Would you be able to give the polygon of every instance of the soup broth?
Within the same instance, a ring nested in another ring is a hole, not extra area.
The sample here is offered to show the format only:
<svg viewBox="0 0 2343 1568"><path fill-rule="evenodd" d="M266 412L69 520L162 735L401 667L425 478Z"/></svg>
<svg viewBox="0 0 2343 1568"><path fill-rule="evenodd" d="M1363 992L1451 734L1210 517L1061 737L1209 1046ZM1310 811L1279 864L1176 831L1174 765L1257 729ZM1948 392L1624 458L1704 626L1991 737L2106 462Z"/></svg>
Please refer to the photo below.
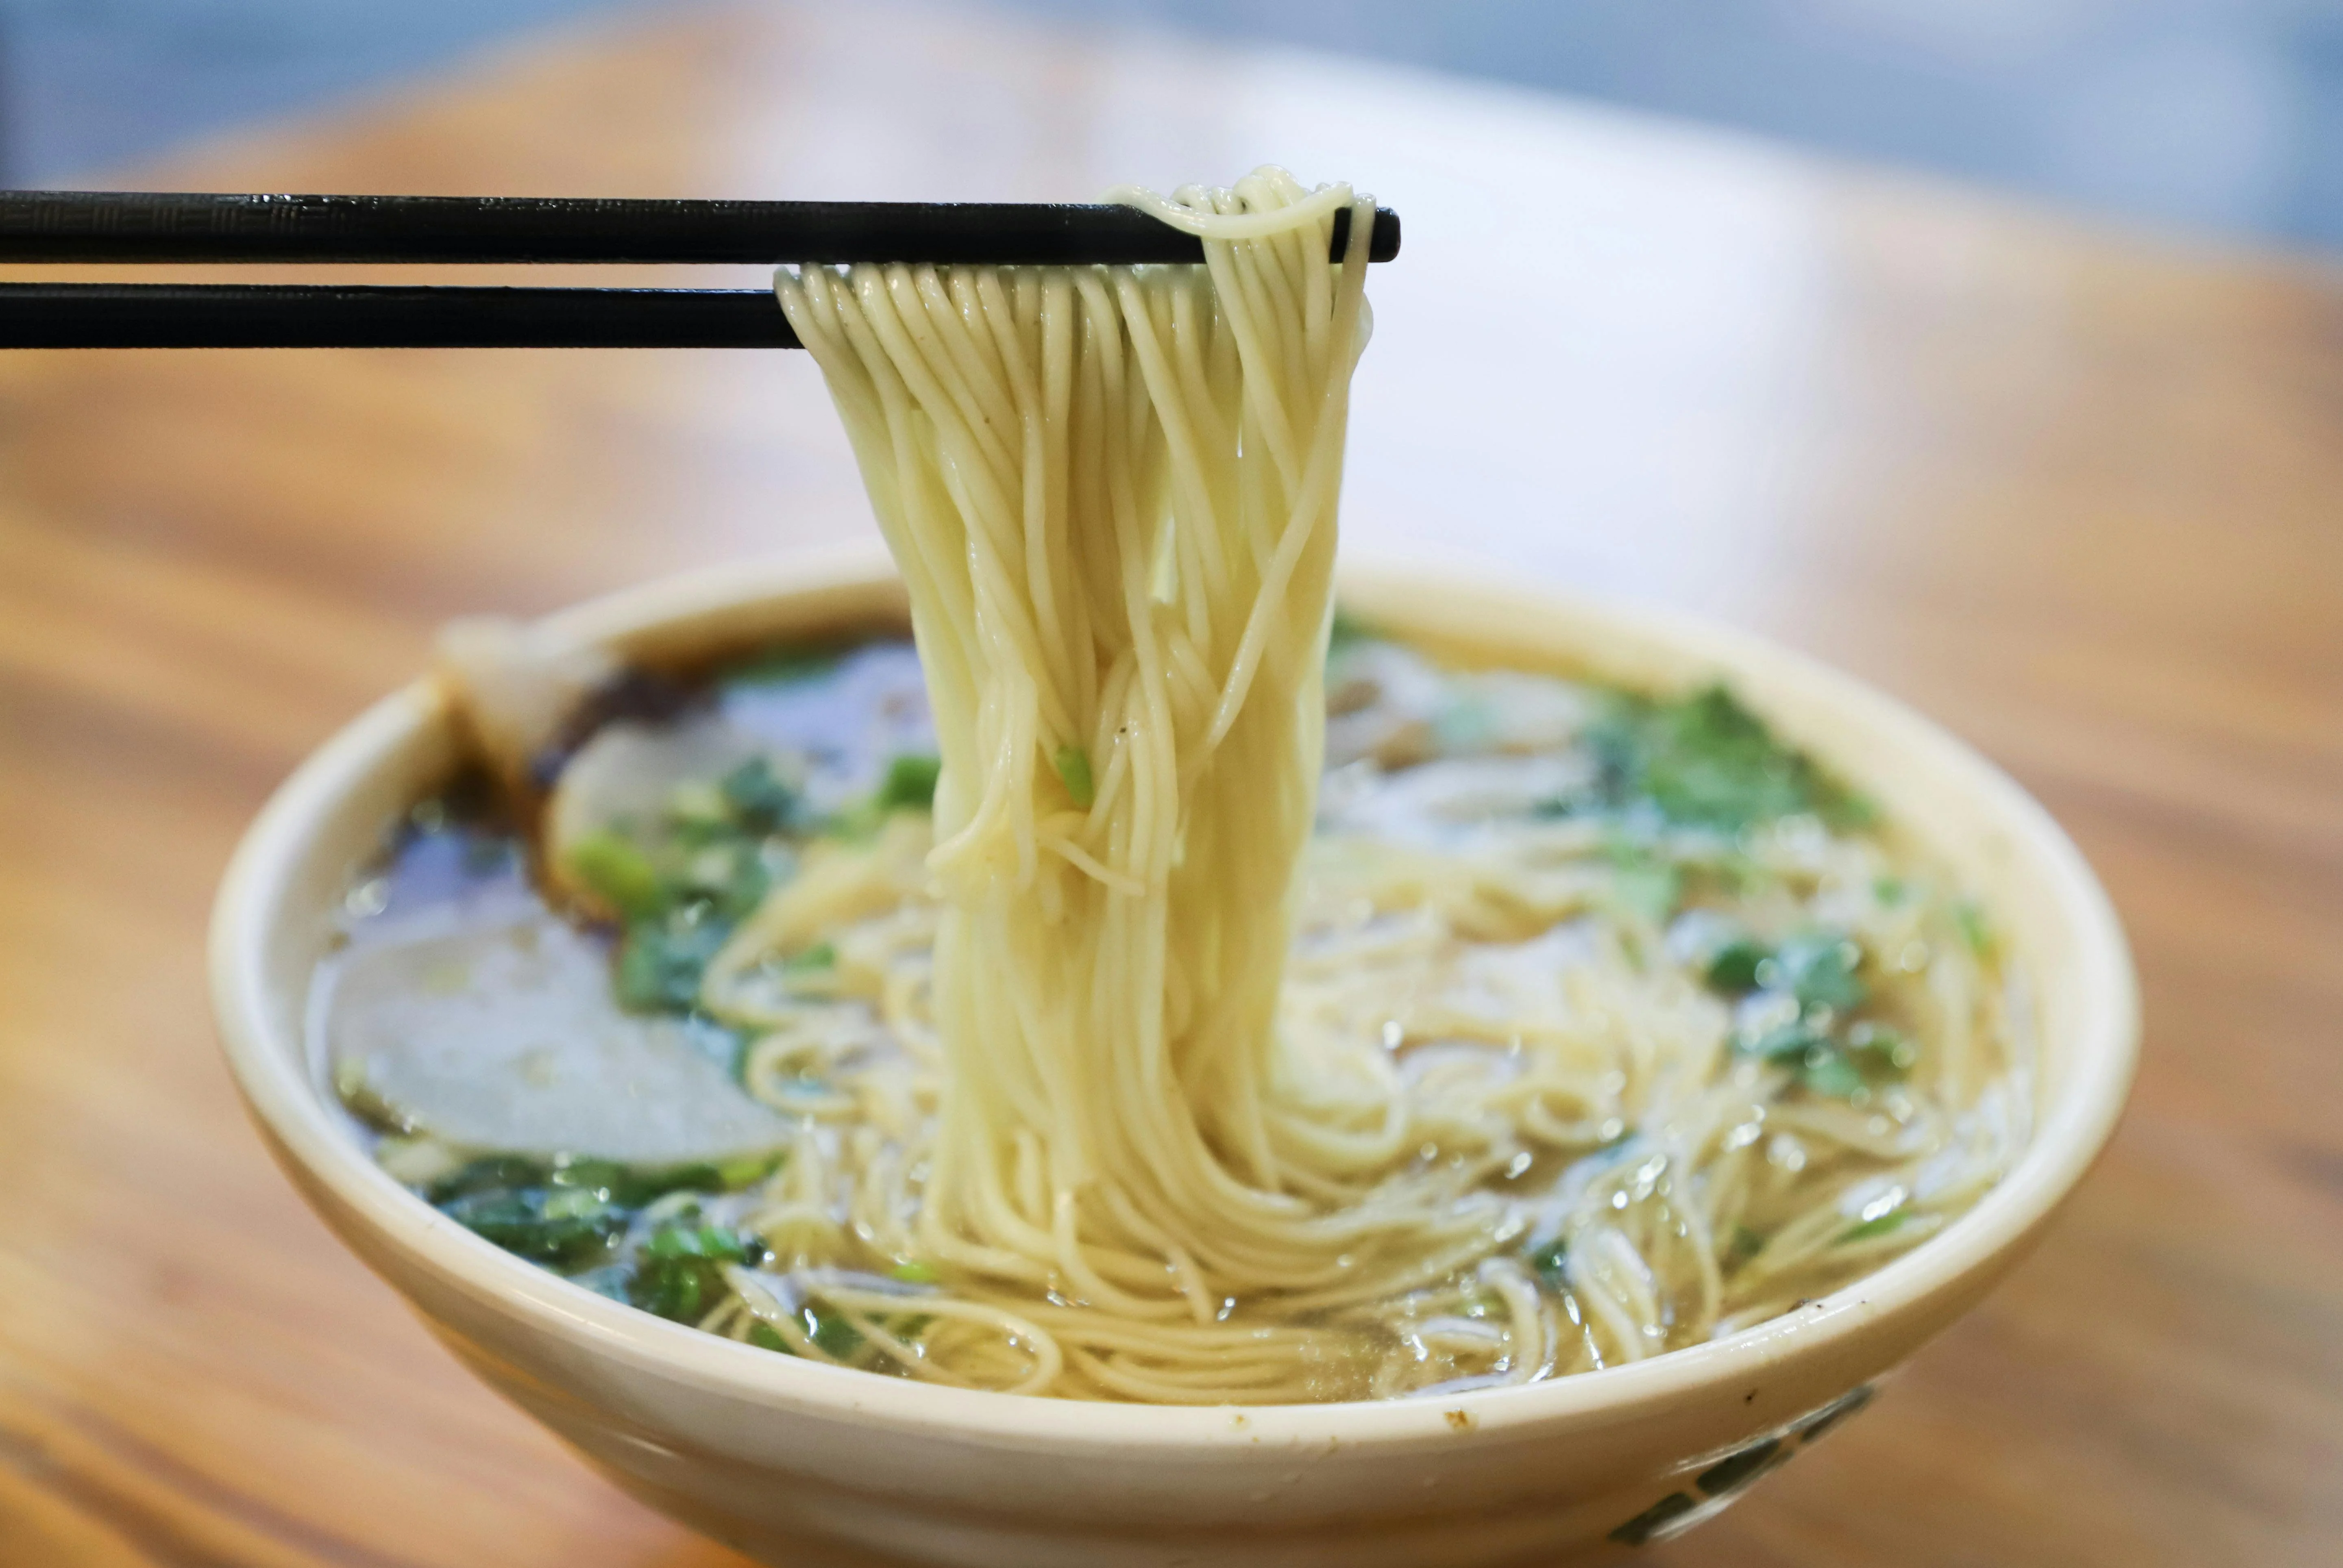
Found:
<svg viewBox="0 0 2343 1568"><path fill-rule="evenodd" d="M931 1246L920 1222L947 1080L933 1003L935 740L918 657L903 639L769 652L658 697L603 703L534 767L543 794L526 829L478 779L417 804L346 897L340 949L320 972L312 1016L317 1066L391 1175L486 1240L618 1302L782 1355L957 1385L1084 1398L1248 1403L1389 1397L1533 1381L1643 1359L1753 1325L1850 1282L1949 1225L2008 1169L2028 1136L2018 1009L1986 921L1866 801L1774 734L1726 689L1629 693L1537 670L1459 668L1337 620L1324 684L1326 755L1275 1017L1280 1059L1312 1104L1322 1191L1296 1181L1282 1197L1356 1238L1312 1278L1228 1295L1167 1248L1159 1307L1131 1308L1131 1282ZM1046 1230L1053 1209L1039 1151L1010 1168L999 1202ZM1436 1220L1399 1251L1376 1217L1401 1211ZM1064 789L1079 807L1101 782L1067 768Z"/></svg>

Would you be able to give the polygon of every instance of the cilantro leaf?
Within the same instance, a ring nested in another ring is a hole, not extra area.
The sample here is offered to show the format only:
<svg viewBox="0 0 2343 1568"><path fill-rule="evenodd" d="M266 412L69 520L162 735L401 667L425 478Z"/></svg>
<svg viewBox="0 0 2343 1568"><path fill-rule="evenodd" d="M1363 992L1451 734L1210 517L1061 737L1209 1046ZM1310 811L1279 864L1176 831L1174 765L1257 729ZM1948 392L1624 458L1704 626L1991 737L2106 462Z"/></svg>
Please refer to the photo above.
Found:
<svg viewBox="0 0 2343 1568"><path fill-rule="evenodd" d="M1731 832L1793 814L1811 812L1835 821L1853 823L1868 819L1868 809L1829 778L1802 753L1777 741L1763 721L1721 685L1712 685L1684 698L1663 700L1620 696L1584 734L1598 763L1597 793L1614 809L1648 799L1669 822Z"/></svg>
<svg viewBox="0 0 2343 1568"><path fill-rule="evenodd" d="M1755 976L1761 986L1792 994L1804 1007L1822 1006L1842 1012L1860 1004L1868 992L1856 973L1862 960L1862 950L1854 941L1835 932L1814 932L1794 937L1782 943L1767 960L1757 964Z"/></svg>
<svg viewBox="0 0 2343 1568"><path fill-rule="evenodd" d="M688 1012L697 1008L703 972L729 935L729 923L710 918L693 921L669 919L639 921L629 926L619 951L616 970L617 995L622 1006L638 1012Z"/></svg>
<svg viewBox="0 0 2343 1568"><path fill-rule="evenodd" d="M760 755L743 761L720 780L717 789L733 819L742 829L757 834L773 834L796 826L801 805L799 792L775 772L769 759Z"/></svg>

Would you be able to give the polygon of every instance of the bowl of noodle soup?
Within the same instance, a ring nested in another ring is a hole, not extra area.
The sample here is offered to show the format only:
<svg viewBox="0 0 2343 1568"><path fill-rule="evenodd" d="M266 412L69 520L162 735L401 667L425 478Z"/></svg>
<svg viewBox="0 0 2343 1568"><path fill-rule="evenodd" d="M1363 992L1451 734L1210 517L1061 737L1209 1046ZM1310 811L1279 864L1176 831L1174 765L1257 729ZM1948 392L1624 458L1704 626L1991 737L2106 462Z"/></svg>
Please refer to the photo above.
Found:
<svg viewBox="0 0 2343 1568"><path fill-rule="evenodd" d="M460 770L470 741L447 684L425 680L387 699L320 749L269 802L230 868L212 928L214 1001L229 1064L273 1152L317 1211L474 1372L644 1501L766 1562L808 1564L1479 1564L1621 1553L1697 1523L1863 1407L1882 1378L1978 1300L2035 1242L2109 1136L2130 1081L2137 1022L2123 935L2087 865L2038 805L1972 750L1885 697L1801 657L1721 628L1402 567L1344 563L1336 589L1344 612L1437 670L1515 674L1642 694L1722 691L1894 828L1896 862L1932 867L1992 936L1996 1055L1971 1089L1995 1096L1981 1172L1933 1211L1918 1180L1835 1189L1819 1221L1736 1197L1752 1243L1709 1236L1720 1280L1648 1266L1704 1317L1667 1308L1644 1323L1606 1247L1654 1259L1722 1211L1684 1196L1722 1168L1670 1169L1637 1120L1562 1092L1519 1117L1568 1154L1473 1174L1473 1203L1507 1180L1542 1184L1509 1221L1441 1188L1443 1211L1522 1228L1382 1291L1415 1315L1365 1328L1314 1384L1210 1340L1229 1384L1182 1385L1187 1316L1161 1353L1052 1327L1081 1303L1039 1295L1030 1315L1065 1384L1034 1387L1031 1343L1010 1364L972 1348L940 1378L887 1376L870 1332L903 1344L1004 1297L910 1272L917 1320L879 1285L800 1269L857 1326L849 1350L797 1301L774 1332L748 1293L695 1304L685 1321L494 1237L473 1191L432 1196L450 1166L401 1132L399 1169L350 1111L407 1081L356 1086L319 1052L319 974L351 952L351 902L392 831ZM538 643L655 670L697 668L758 649L903 633L906 590L884 557L854 551L671 579L578 607L528 628ZM1735 1083L1765 1082L1777 1121L1750 1149L1823 1148L1829 1125L1952 1070L1898 1059L1885 1028L1858 1037L1830 1019L1831 956L1775 932L1742 977L1694 1000ZM1629 915L1656 884L1668 895L1630 972L1727 974L1731 942L1690 919L1698 869L1660 866L1608 825L1581 850ZM1517 949L1521 888L1499 881L1462 893L1452 925ZM1407 960L1399 947L1332 972L1313 1003L1333 1016ZM831 1081L771 1055L768 1089L819 1121ZM1383 746L1375 774L1404 780L1396 728L1366 743L1336 718L1329 761ZM813 948L779 939L769 972L833 1010L836 995L799 982ZM1304 909L1285 1004L1310 991L1309 942L1334 928ZM1669 1180L1679 1195L1666 1235L1633 1230L1635 1209ZM1510 1343L1546 1324L1544 1376L1475 1345ZM591 1244L621 1258L649 1215L672 1225L672 1193ZM739 1181L695 1189L687 1251ZM1380 652L1345 668L1396 691L1416 676ZM1347 1332L1349 1304L1327 1297L1292 1333ZM1481 1081L1429 1049L1411 1084ZM1780 1239L1796 1231L1842 1251L1828 1270ZM1765 1015L1805 974L1824 1001ZM1321 819L1383 808L1329 789ZM1863 937L1874 1000L1897 983ZM1453 1018L1419 1031L1435 1047L1473 1032ZM1495 1090L1438 1101L1460 1123ZM1755 1283L1775 1244L1785 1258L1778 1291ZM1530 814L1552 835L1578 820L1561 806ZM787 1175L760 1166L743 1180L770 1196ZM1591 785L1540 776L1541 802ZM746 1293L739 1263L692 1254ZM1389 886L1391 864L1337 868ZM1105 780L1066 776L1069 794L1104 793ZM1875 902L1902 899L1866 869Z"/></svg>

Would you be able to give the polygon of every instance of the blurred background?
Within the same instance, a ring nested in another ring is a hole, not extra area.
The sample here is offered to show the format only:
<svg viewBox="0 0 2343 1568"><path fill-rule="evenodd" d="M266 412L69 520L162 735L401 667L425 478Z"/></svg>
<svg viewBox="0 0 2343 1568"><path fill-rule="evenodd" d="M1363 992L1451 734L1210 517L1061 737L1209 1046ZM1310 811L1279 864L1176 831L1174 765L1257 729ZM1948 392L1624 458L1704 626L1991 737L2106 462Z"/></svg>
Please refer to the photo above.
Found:
<svg viewBox="0 0 2343 1568"><path fill-rule="evenodd" d="M1915 704L2003 764L2066 825L2105 879L2138 951L2148 1044L2127 1124L2047 1246L1898 1382L1881 1410L1697 1536L1648 1554L1662 1568L2343 1568L2343 0L0 0L0 183L207 189L1045 200L1283 160L1309 177L1356 176L1407 215L1407 258L1374 278L1375 340L1357 376L1342 509L1345 547L1671 607L1785 640ZM479 609L527 615L655 574L871 536L860 479L816 368L801 354L0 352L0 1568L743 1568L634 1505L484 1392L304 1211L250 1131L203 1023L202 913L237 835L303 753L425 662L436 624ZM350 268L354 281L515 282L514 268ZM668 269L610 267L519 281L676 283ZM694 271L704 286L760 286L767 269Z"/></svg>
<svg viewBox="0 0 2343 1568"><path fill-rule="evenodd" d="M1859 159L1926 168L2166 228L2329 250L2343 246L2343 0L956 0L1044 14L1063 23L1296 44L1531 85L1760 133ZM551 25L689 4L685 0L0 0L0 181L31 186L105 184L106 174L199 136L377 89Z"/></svg>

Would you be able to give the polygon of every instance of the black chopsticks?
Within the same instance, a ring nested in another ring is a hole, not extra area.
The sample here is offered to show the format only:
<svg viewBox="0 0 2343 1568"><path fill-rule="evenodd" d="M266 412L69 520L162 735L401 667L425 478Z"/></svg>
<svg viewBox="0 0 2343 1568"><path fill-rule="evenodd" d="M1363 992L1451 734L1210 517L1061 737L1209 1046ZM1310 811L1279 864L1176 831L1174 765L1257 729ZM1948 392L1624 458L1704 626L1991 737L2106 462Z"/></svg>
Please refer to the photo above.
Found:
<svg viewBox="0 0 2343 1568"><path fill-rule="evenodd" d="M736 263L894 261L950 265L1141 264L1202 261L1202 243L1132 207L1110 205L958 204L185 194L75 192L0 192L0 262L156 263ZM1400 249L1399 216L1388 208L1378 210L1369 259L1389 261ZM1332 246L1338 256L1348 243L1349 213L1337 214Z"/></svg>
<svg viewBox="0 0 2343 1568"><path fill-rule="evenodd" d="M0 284L0 347L799 347L799 342L770 290L214 285Z"/></svg>
<svg viewBox="0 0 2343 1568"><path fill-rule="evenodd" d="M82 192L0 192L0 263L688 263L891 261L1008 265L1201 262L1201 241L1123 206L538 199ZM0 284L0 347L795 347L799 344L767 290L596 289L324 286ZM1368 257L1391 260L1401 244L1398 215L1378 208ZM1346 249L1350 214L1337 214L1332 246Z"/></svg>

